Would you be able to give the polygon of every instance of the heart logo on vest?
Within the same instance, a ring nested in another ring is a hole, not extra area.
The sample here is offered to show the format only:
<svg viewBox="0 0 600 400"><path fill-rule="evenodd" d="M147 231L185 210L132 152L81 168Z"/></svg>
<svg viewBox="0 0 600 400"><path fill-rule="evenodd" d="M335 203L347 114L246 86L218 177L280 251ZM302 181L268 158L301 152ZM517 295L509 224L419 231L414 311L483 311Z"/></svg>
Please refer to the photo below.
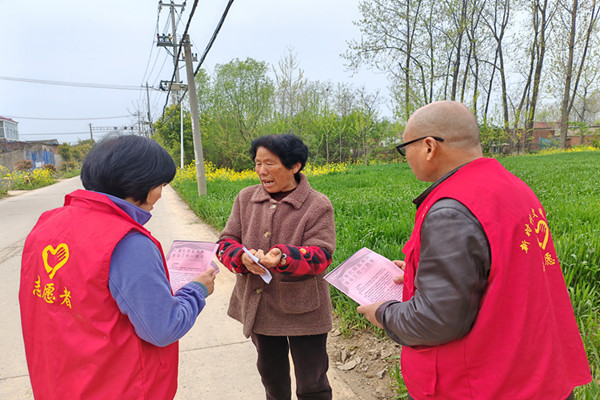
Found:
<svg viewBox="0 0 600 400"><path fill-rule="evenodd" d="M540 247L544 250L546 249L546 246L548 242L549 236L549 230L548 226L546 222L542 220L539 220L537 226L535 230L536 234L538 234L538 243ZM539 240L540 234L541 232L544 236L542 241Z"/></svg>
<svg viewBox="0 0 600 400"><path fill-rule="evenodd" d="M53 246L49 245L44 248L42 255L43 260L46 271L49 275L50 279L52 279L56 273L61 267L65 265L69 258L69 248L65 243L61 243L55 249ZM50 254L53 256L51 260L52 264L51 266L48 260Z"/></svg>

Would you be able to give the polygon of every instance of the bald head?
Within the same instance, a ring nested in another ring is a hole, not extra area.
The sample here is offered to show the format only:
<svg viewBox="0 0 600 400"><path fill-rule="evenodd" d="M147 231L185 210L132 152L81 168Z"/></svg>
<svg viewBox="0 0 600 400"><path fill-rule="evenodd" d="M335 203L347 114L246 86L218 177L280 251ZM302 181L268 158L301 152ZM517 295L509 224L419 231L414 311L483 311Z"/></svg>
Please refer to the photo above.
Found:
<svg viewBox="0 0 600 400"><path fill-rule="evenodd" d="M427 105L417 110L410 118L405 129L416 137L427 136L436 136L444 138L445 142L448 146L465 148L476 147L480 147L479 134L479 128L475 116L464 104L453 101L439 101ZM409 141L413 137L404 139Z"/></svg>
<svg viewBox="0 0 600 400"><path fill-rule="evenodd" d="M483 156L479 136L479 128L474 114L463 104L452 101L439 101L427 105L417 110L409 119L404 130L403 139L405 143L413 141L405 150L408 163L419 180L426 181L436 181L447 173L465 164Z"/></svg>

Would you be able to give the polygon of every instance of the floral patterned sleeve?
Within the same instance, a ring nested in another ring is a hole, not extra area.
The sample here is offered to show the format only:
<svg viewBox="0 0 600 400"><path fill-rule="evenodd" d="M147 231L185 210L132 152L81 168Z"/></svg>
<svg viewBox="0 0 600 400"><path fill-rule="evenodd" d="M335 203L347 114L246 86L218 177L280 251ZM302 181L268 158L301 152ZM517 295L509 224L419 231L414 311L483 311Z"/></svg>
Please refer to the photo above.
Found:
<svg viewBox="0 0 600 400"><path fill-rule="evenodd" d="M297 246L278 244L272 248L279 248L282 252L282 257L280 263L271 269L274 272L294 276L317 275L325 271L332 261L332 255L321 247L315 246Z"/></svg>
<svg viewBox="0 0 600 400"><path fill-rule="evenodd" d="M219 246L217 253L218 258L221 263L226 267L233 272L238 273L247 273L249 272L243 263L241 259L243 252L243 246L238 242L232 239L222 239L217 242Z"/></svg>

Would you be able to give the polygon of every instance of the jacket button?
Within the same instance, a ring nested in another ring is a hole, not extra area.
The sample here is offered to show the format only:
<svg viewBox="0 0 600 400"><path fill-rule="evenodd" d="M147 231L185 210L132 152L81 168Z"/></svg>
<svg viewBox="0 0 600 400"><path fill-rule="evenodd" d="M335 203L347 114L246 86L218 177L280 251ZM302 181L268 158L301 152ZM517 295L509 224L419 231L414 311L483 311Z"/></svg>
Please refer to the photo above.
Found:
<svg viewBox="0 0 600 400"><path fill-rule="evenodd" d="M262 294L263 290L262 288L259 288L254 291L258 294Z"/></svg>
<svg viewBox="0 0 600 400"><path fill-rule="evenodd" d="M266 231L264 234L264 236L268 238L271 234L269 231Z"/></svg>

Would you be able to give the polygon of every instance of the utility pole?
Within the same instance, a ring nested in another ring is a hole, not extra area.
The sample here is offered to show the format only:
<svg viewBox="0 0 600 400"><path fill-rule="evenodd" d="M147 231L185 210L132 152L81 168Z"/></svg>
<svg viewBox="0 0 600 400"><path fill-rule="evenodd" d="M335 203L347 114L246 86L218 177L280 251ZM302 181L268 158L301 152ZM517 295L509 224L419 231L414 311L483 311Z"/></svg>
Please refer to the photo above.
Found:
<svg viewBox="0 0 600 400"><path fill-rule="evenodd" d="M175 7L180 7L182 13L187 2L184 1L183 4L175 4L173 0L169 3L164 3L161 1L159 1L159 12L162 6L168 6L170 9L170 15L172 31L172 34L160 36L160 33L158 36L158 41L157 46L168 48L168 47L172 47L172 54L174 66L178 65L177 55L178 51L177 50L178 46L176 30ZM172 91L172 104L176 104L178 100L178 91ZM175 68L175 77L176 83L180 83L180 78L178 68Z"/></svg>
<svg viewBox="0 0 600 400"><path fill-rule="evenodd" d="M169 4L159 1L159 12L162 6L170 6L170 14L172 30L172 34L167 37L166 39L163 33L162 41L159 34L157 46L172 47L172 53L175 70L175 76L176 84L179 85L180 81L177 56L178 56L178 52L177 47L178 47L176 31L175 11L175 7L181 7L181 13L185 9L186 1L181 4L175 4L173 0ZM183 168L184 151L183 118L183 111L180 100L180 112L181 116L180 121L180 140L181 154L180 167ZM180 90L173 90L173 82L170 82L171 88L171 94L172 104L175 106L180 98Z"/></svg>
<svg viewBox="0 0 600 400"><path fill-rule="evenodd" d="M92 125L93 124L89 123L90 133L90 137L91 141L94 141L93 134Z"/></svg>
<svg viewBox="0 0 600 400"><path fill-rule="evenodd" d="M198 195L202 196L207 194L206 181L204 163L203 152L199 120L198 106L193 68L193 61L189 36L187 33L183 39L187 77L188 94L192 124L193 139L195 156L195 160L197 175Z"/></svg>
<svg viewBox="0 0 600 400"><path fill-rule="evenodd" d="M176 31L175 13L174 9L176 5L172 1L170 7L170 12L172 28L173 53L174 64L175 70L175 78L177 83L181 82L180 81L179 72L177 67L178 63L177 57L178 53L177 49L178 47ZM176 104L179 96L179 90L172 94L172 100L173 104ZM183 11L184 5L180 5Z"/></svg>
<svg viewBox="0 0 600 400"><path fill-rule="evenodd" d="M153 124L151 114L150 102L149 89L148 83L146 82L147 105L147 114L149 126L149 133L151 137L153 134Z"/></svg>

